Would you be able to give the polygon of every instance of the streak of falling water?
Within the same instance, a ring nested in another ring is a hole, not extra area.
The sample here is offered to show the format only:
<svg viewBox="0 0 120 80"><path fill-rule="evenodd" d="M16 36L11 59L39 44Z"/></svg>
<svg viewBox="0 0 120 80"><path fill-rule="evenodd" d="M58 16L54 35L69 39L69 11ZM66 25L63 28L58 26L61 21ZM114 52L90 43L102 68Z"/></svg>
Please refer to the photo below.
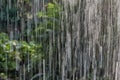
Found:
<svg viewBox="0 0 120 80"><path fill-rule="evenodd" d="M71 61L70 59L72 59L74 63L76 63L75 59L79 57L77 56L77 57L73 59L68 56L70 56L72 54L76 55L76 54L69 52L72 50L74 53L73 49L71 48L71 42L72 40L75 40L74 36L76 36L76 35L72 36L72 39L70 37L68 36L76 33L74 31L69 33L68 34L68 30L70 30L71 26L75 26L73 27L73 31L76 27L80 27L80 30L77 30L77 36L77 40L76 40L78 44L76 46L80 45L79 51L80 49L81 51L81 52L83 60L81 64L81 65L85 66L80 68L83 68L83 74L85 78L83 79L87 79L86 73L87 69L86 66L88 65L92 63L92 72L88 72L89 75L93 74L92 76L93 78L91 79L96 80L101 74L103 75L107 78L110 79L109 76L111 75L110 70L110 65L113 65L111 64L110 63L110 57L112 53L111 54L111 49L110 47L114 48L115 43L111 44L110 44L112 41L113 39L117 41L117 39L114 39L113 35L116 36L118 36L113 34L116 33L111 31L113 30L110 30L114 28L114 23L116 23L117 22L112 23L113 19L114 16L115 18L115 13L117 13L113 10L117 7L114 5L115 1L111 1L97 0L79 0L79 4L75 3L74 2L74 0L65 0L63 1L64 9L64 14L62 15L65 15L66 25L65 24L66 30L66 37L68 37L66 43L67 44L70 46L65 48L67 49L66 54L70 54L67 56L64 56L65 59L65 57L69 57L70 58L68 60ZM77 10L77 11L76 15L73 11L75 10L69 10L72 6L76 6L74 5L79 5L81 10L82 11ZM91 44L88 45L93 47L89 48L89 51L87 51L87 45L85 45L89 42L87 41L92 42L92 46ZM71 15L73 19L74 18L76 17L74 15L78 16L77 17L77 21L75 22L71 20ZM92 57L92 61L93 62L89 61L89 64L87 62L88 54L91 59ZM77 41L79 41L79 37L80 35L80 40L81 44ZM80 24L79 26L73 25L75 24ZM103 72L103 68L103 66L105 70ZM107 49L106 50L104 49L103 48L103 47ZM114 6L114 9L111 7ZM79 19L78 17L80 17L80 21ZM70 63L66 63L67 65ZM73 23L70 25L68 24ZM101 37L106 36L103 38ZM108 64L107 65L107 66L104 65ZM81 71L80 74L82 74ZM77 75L75 74L74 74L75 76ZM76 78L72 79L75 80L75 79ZM76 2L77 2L77 0L75 1ZM77 51L76 51L75 52L79 52ZM79 63L78 61L77 64ZM75 66L77 67L76 64ZM73 44L75 44L74 42ZM103 61L104 59L104 63ZM102 75L101 77L103 77ZM73 14L70 14L71 13ZM112 40L111 39L112 37ZM105 45L106 44L108 45ZM65 74L64 75L65 77Z"/></svg>

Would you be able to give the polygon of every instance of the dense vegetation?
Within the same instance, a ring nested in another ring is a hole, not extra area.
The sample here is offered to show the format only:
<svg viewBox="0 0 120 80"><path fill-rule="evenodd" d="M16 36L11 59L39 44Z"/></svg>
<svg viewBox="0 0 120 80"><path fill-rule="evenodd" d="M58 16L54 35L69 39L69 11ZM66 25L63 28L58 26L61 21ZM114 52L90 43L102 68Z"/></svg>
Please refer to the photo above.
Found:
<svg viewBox="0 0 120 80"><path fill-rule="evenodd" d="M43 7L39 8L42 9L36 13L35 14L36 18L37 16L37 23L33 20L36 19L31 13L32 7L36 6L32 4L32 1L28 0L20 0L22 1L15 0L11 0L10 2L7 0L1 0L0 7L0 48L0 77L5 79L9 78L14 79L16 80L19 76L20 70L21 70L25 69L26 75L29 74L31 74L31 76L27 77L28 80L35 74L39 71L33 69L36 68L33 66L38 66L38 63L49 56L46 55L46 51L45 47L49 47L49 38L52 38L50 37L49 36L51 32L51 36L57 34L56 32L58 29L60 25L59 24L59 14L60 8L56 1L52 2L47 2L46 0L44 10L42 10ZM52 34L54 30L55 34ZM31 71L33 71L32 73L28 73ZM42 3L41 5L43 5ZM32 13L34 14L34 12ZM53 26L54 24L54 28ZM39 42L40 41L42 42Z"/></svg>

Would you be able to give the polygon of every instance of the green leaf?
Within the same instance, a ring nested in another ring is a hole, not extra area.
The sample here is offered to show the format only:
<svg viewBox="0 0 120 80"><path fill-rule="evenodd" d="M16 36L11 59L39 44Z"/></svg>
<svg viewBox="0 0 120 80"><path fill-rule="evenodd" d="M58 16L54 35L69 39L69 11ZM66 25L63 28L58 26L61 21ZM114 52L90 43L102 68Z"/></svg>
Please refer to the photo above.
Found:
<svg viewBox="0 0 120 80"><path fill-rule="evenodd" d="M52 3L48 3L48 8L55 8L55 5Z"/></svg>
<svg viewBox="0 0 120 80"><path fill-rule="evenodd" d="M48 16L44 14L46 13L41 12L38 12L37 15L39 17L46 17Z"/></svg>

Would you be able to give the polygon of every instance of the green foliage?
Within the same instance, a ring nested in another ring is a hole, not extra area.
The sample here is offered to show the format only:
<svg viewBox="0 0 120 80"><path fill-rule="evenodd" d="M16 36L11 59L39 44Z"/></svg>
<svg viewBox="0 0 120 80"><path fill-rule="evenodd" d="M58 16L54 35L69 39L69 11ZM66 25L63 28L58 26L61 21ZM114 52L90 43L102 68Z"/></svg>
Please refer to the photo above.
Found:
<svg viewBox="0 0 120 80"><path fill-rule="evenodd" d="M30 66L27 64L31 64L33 63L37 64L38 62L44 58L48 57L49 56L45 54L46 52L46 48L49 48L49 40L48 42L49 36L49 32L51 32L51 33L56 31L56 33L59 27L60 27L59 23L60 17L60 13L61 9L59 5L55 1L53 2L48 3L45 7L45 11L42 11L38 12L37 16L40 20L40 22L39 20L36 28L34 21L32 24L31 22L31 24L33 31L32 30L33 35L31 34L28 36L27 33L27 29L26 24L27 26L26 20L28 17L28 16L32 18L30 12L31 14L31 0L21 0L18 4L16 0L10 0L12 1L11 5L11 9L9 6L7 2L7 0L2 0L4 4L0 5L1 9L0 10L0 30L3 31L3 29L6 33L7 28L9 28L14 29L15 24L17 24L16 28L17 27L20 27L21 19L21 18L24 19L25 23L25 28L23 32L24 32L22 36L28 37L29 37L33 36L34 39L33 39L34 41L33 42L31 38L28 43L27 40L23 39L23 41L14 40L10 40L9 37L9 35L5 33L0 33L0 77L4 76L3 77L3 78L7 76L6 75L5 71L7 68L8 66L8 71L15 71L16 67L16 59L21 62L23 62L26 66L26 67ZM44 39L43 38L44 43L37 42L36 37L36 33L40 33L37 35L37 39L39 37L43 37ZM7 26L7 24L8 20L10 25ZM8 34L9 32L11 30L8 30ZM28 62L28 58L29 56L29 60ZM10 74L13 76L15 75ZM22 37L20 36L19 36L20 38ZM12 26L13 28L11 28ZM19 5L16 5L17 4Z"/></svg>
<svg viewBox="0 0 120 80"><path fill-rule="evenodd" d="M61 10L59 4L58 6L57 2L54 1L53 3L48 3L46 7L46 10L44 11L40 11L38 14L38 18L41 18L43 20L42 23L38 24L38 26L39 27L35 28L35 32L41 32L41 35L44 31L44 33L48 31L49 30L56 30L56 32L59 27L60 27L59 22L60 14L59 14Z"/></svg>
<svg viewBox="0 0 120 80"><path fill-rule="evenodd" d="M56 2L51 3L50 1L46 6L46 11L43 11L38 13L38 17L47 17L50 18L48 17L58 18L59 17L60 7Z"/></svg>
<svg viewBox="0 0 120 80"><path fill-rule="evenodd" d="M0 53L1 51L0 56L0 62L1 60L0 65L0 74L4 73L5 74L3 70L5 70L7 65L8 68L9 66L8 71L15 70L16 68L16 59L20 61L25 61L23 62L27 65L25 66L28 66L28 57L29 55L30 63L32 62L36 62L35 63L39 60L42 60L43 56L42 45L40 44L38 44L32 41L28 43L25 41L18 41L14 40L10 41L7 34L3 33L0 33ZM7 59L7 63L6 61Z"/></svg>
<svg viewBox="0 0 120 80"><path fill-rule="evenodd" d="M5 73L0 73L0 78L7 79L7 75L6 77Z"/></svg>

